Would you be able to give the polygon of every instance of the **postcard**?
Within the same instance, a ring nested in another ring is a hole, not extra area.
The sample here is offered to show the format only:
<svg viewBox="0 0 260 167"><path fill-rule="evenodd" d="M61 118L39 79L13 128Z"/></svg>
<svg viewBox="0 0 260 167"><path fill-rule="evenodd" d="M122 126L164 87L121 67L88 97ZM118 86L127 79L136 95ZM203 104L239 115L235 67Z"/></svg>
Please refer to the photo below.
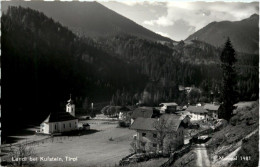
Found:
<svg viewBox="0 0 260 167"><path fill-rule="evenodd" d="M1 153L1 166L58 167L112 167L116 166L137 167L246 167L255 167L259 165L259 1L201 1L161 0L145 1L141 0L91 1L1 1L1 97Z"/></svg>

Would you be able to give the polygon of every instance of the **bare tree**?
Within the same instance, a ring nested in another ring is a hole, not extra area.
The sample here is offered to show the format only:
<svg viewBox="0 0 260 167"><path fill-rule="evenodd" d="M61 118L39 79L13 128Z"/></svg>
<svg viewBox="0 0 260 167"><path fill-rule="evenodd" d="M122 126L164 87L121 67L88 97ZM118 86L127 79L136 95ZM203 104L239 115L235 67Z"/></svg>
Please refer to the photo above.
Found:
<svg viewBox="0 0 260 167"><path fill-rule="evenodd" d="M167 120L162 118L161 117L158 121L154 122L154 125L153 125L156 130L154 135L156 135L153 139L159 146L159 151L163 151L161 152L164 153L164 148L169 147L169 145L173 144L174 141L170 141L175 138L171 136L175 134L172 124L172 122L167 122Z"/></svg>
<svg viewBox="0 0 260 167"><path fill-rule="evenodd" d="M132 153L137 153L137 143L136 139L133 139L133 140L130 144L131 147L129 151Z"/></svg>
<svg viewBox="0 0 260 167"><path fill-rule="evenodd" d="M17 146L11 146L10 154L9 155L12 166L26 166L30 167L41 166L41 165L37 159L37 161L33 161L29 158L35 158L38 156L35 154L35 150L31 147L30 147L25 144L20 144Z"/></svg>

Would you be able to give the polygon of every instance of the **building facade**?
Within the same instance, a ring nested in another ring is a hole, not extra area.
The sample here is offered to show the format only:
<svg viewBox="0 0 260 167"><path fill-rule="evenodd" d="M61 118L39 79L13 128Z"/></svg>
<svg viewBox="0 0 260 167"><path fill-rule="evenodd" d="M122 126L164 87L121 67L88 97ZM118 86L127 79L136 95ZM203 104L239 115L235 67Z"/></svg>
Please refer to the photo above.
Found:
<svg viewBox="0 0 260 167"><path fill-rule="evenodd" d="M188 116L189 115L191 119L191 121L207 120L209 119L208 112L209 111L205 110L203 106L189 106L185 111L189 112Z"/></svg>
<svg viewBox="0 0 260 167"><path fill-rule="evenodd" d="M166 153L172 152L184 145L184 128L183 124L182 117L176 115L170 114L164 114L166 115L159 118L137 118L130 128L136 130L136 139L135 137L136 147L138 152L155 152L162 151ZM163 134L159 131L162 131L156 127L156 125L160 120L161 119L165 119L165 136L163 139L160 134ZM161 141L164 144L160 145Z"/></svg>
<svg viewBox="0 0 260 167"><path fill-rule="evenodd" d="M55 112L57 113L52 113L41 123L40 128L40 133L47 134L62 133L77 130L78 128L78 119L66 112Z"/></svg>
<svg viewBox="0 0 260 167"><path fill-rule="evenodd" d="M160 113L163 113L161 114L166 113L175 113L177 110L177 105L178 107L177 103L173 102L169 103L162 103L158 105L162 108L160 108Z"/></svg>
<svg viewBox="0 0 260 167"><path fill-rule="evenodd" d="M210 104L208 103L203 106L206 111L207 109L209 118L213 119L214 120L218 119L218 114L220 106L221 105L214 104Z"/></svg>

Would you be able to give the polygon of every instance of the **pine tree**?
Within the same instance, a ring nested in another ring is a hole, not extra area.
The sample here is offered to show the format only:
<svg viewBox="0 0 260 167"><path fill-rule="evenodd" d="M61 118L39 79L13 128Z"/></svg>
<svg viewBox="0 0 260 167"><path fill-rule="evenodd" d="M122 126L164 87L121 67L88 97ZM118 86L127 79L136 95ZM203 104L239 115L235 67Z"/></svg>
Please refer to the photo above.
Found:
<svg viewBox="0 0 260 167"><path fill-rule="evenodd" d="M229 121L231 117L233 109L235 108L233 106L236 102L237 98L237 94L235 90L236 81L236 77L235 62L237 61L235 56L236 56L235 50L233 48L230 39L228 38L225 44L225 46L221 54L220 58L221 62L222 74L222 82L221 99L223 103L222 108L222 112L220 116Z"/></svg>

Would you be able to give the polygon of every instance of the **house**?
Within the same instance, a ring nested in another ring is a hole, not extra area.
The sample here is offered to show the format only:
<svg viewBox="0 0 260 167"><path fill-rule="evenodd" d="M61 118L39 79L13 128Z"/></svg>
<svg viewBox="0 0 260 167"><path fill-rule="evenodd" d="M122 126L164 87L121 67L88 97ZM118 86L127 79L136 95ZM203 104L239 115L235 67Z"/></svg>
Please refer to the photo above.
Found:
<svg viewBox="0 0 260 167"><path fill-rule="evenodd" d="M160 111L159 111L152 107L140 107L136 108L136 109L132 111L131 118L131 124L136 120L134 119L140 118L138 117L149 118L155 118L160 116Z"/></svg>
<svg viewBox="0 0 260 167"><path fill-rule="evenodd" d="M175 102L172 102L168 103L162 103L158 105L162 108L160 108L160 113L175 113L177 110L177 106L178 106Z"/></svg>
<svg viewBox="0 0 260 167"><path fill-rule="evenodd" d="M207 114L208 114L208 111L206 109L205 110L203 106L189 106L185 111L189 112L189 115L191 119L191 121L205 120L208 120L209 118Z"/></svg>
<svg viewBox="0 0 260 167"><path fill-rule="evenodd" d="M48 115L48 117L41 123L40 128L40 132L38 133L49 134L60 133L72 131L78 129L78 119L71 115L70 113L66 112L53 112Z"/></svg>
<svg viewBox="0 0 260 167"><path fill-rule="evenodd" d="M218 113L220 106L221 105L207 103L203 106L204 109L208 111L208 116L212 119L218 119Z"/></svg>
<svg viewBox="0 0 260 167"><path fill-rule="evenodd" d="M174 114L165 114L158 118L148 118L138 117L131 126L130 129L136 130L137 133L135 143L136 141L136 147L138 152L148 152L152 151L154 152L158 151L162 151L166 152L173 151L182 146L183 146L184 142L184 131L185 123L183 122L183 118ZM163 130L165 134L165 138L162 139L163 143L163 147L161 149L160 147L158 143L159 143L160 137L160 131ZM162 122L165 121L165 124L162 126L160 126L160 122ZM162 129L159 128L161 127Z"/></svg>
<svg viewBox="0 0 260 167"><path fill-rule="evenodd" d="M129 115L129 113L130 109L128 107L124 106L120 108L119 109L119 118L118 116L119 120L126 120L128 115Z"/></svg>

